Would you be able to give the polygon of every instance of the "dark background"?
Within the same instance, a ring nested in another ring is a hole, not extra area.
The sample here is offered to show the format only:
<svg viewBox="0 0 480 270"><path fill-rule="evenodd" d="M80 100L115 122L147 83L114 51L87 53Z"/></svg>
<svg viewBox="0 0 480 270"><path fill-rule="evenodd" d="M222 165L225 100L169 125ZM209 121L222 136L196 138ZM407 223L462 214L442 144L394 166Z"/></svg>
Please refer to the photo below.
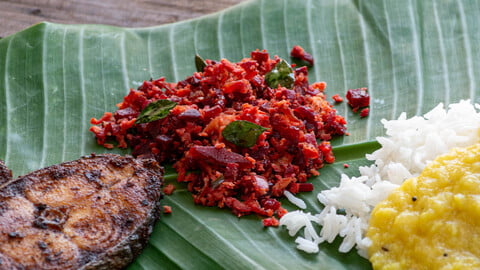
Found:
<svg viewBox="0 0 480 270"><path fill-rule="evenodd" d="M246 0L78 0L74 1L52 0L0 0L0 37L4 37L24 29L39 22L45 21L72 24L84 23L93 24L105 24L126 27L138 27L151 26L173 22L197 17L218 11L232 6Z"/></svg>

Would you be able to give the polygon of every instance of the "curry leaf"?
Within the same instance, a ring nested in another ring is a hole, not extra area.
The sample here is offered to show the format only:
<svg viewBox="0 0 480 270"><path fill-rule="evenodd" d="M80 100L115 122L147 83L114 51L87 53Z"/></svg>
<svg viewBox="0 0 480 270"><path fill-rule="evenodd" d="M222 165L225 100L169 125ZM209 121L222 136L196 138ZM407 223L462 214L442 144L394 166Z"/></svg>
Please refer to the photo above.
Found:
<svg viewBox="0 0 480 270"><path fill-rule="evenodd" d="M137 124L142 123L146 123L162 119L166 117L169 114L170 110L174 108L177 104L178 103L165 99L161 99L152 102L147 105L140 113L138 117L135 122Z"/></svg>
<svg viewBox="0 0 480 270"><path fill-rule="evenodd" d="M279 85L287 88L290 89L292 88L295 80L294 76L294 72L292 68L286 61L282 59L275 66L272 70L265 75L265 80L267 84L270 88L277 88Z"/></svg>
<svg viewBox="0 0 480 270"><path fill-rule="evenodd" d="M207 66L206 62L205 61L202 57L197 54L195 56L195 64L197 72L203 72L205 67Z"/></svg>
<svg viewBox="0 0 480 270"><path fill-rule="evenodd" d="M244 147L248 148L254 146L259 136L267 129L261 126L248 121L242 120L237 120L239 121L234 121L230 123L223 129L222 134L225 140L229 141L237 146Z"/></svg>

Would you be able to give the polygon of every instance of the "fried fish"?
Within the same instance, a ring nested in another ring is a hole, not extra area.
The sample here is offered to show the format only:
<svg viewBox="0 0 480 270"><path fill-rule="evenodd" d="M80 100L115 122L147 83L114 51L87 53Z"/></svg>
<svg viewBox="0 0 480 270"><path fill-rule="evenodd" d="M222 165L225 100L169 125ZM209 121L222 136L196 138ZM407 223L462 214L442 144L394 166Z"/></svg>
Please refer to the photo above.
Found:
<svg viewBox="0 0 480 270"><path fill-rule="evenodd" d="M146 244L154 224L160 213L161 187L163 183L163 170L155 160L147 159L138 159L110 154L90 156L38 170L13 180L12 174L4 165L0 163L0 269L120 269L128 265L140 252Z"/></svg>

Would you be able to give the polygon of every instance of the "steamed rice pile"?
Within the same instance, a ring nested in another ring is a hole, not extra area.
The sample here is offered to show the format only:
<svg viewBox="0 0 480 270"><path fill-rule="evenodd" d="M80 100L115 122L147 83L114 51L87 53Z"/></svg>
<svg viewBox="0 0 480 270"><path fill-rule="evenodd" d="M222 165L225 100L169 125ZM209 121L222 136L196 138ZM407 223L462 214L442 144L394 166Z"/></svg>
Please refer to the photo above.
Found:
<svg viewBox="0 0 480 270"><path fill-rule="evenodd" d="M441 103L422 117L418 116L407 119L406 113L402 113L397 120L381 120L386 130L386 137L377 137L378 142L382 145L380 149L371 154L367 154L366 158L375 162L369 167L359 167L360 176L351 178L342 174L339 186L321 192L317 195L318 201L324 205L324 209L319 213L314 215L299 210L290 212L281 218L280 224L285 225L291 236L295 235L303 228L303 236L296 237L297 248L309 253L315 253L319 251L318 245L323 242L331 243L337 236L344 237L339 249L340 252L349 252L355 245L360 256L367 257L367 251L370 241L365 235L371 212L377 203L383 200L406 179L418 176L425 166L429 162L439 155L446 153L453 147L465 147L480 142L480 104L472 105L469 100L449 105L447 111ZM320 230L316 229L316 224L323 226Z"/></svg>

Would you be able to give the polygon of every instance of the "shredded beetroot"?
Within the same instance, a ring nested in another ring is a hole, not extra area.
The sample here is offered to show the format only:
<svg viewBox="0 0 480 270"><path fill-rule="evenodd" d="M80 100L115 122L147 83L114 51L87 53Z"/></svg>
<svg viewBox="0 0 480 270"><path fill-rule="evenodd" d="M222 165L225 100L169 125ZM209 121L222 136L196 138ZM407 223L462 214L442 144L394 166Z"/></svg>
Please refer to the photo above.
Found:
<svg viewBox="0 0 480 270"><path fill-rule="evenodd" d="M163 213L166 214L171 214L172 212L172 210L170 206L164 205L163 208Z"/></svg>
<svg viewBox="0 0 480 270"><path fill-rule="evenodd" d="M348 101L348 103L352 108L353 111L356 112L361 108L364 107L368 107L370 104L370 97L367 88L359 88L357 89L349 89L347 92L346 97Z"/></svg>
<svg viewBox="0 0 480 270"><path fill-rule="evenodd" d="M95 134L98 144L111 148L110 140L116 141L119 147L132 147L134 156L154 157L160 162L172 163L178 174L178 181L187 183L188 190L192 193L195 203L206 206L229 207L235 215L240 216L253 213L269 217L275 216L280 217L286 213L276 198L282 197L285 190L295 193L314 189L312 184L304 184L309 176L318 175L318 169L326 163L335 162L329 140L335 135L345 135L346 122L327 101L324 92L326 84L322 82L309 85L307 67L294 69L294 83L290 89L280 86L271 89L265 81L265 74L271 71L280 60L278 57L270 58L268 52L256 50L248 57L235 64L224 59L217 61L207 60L203 72L197 72L178 83L167 83L164 78L144 82L137 90L132 89L119 105L115 114L106 112L100 120L92 119L91 131ZM238 120L248 121L264 128L252 147L240 147L223 138L222 131L230 123ZM135 123L139 113L149 104L160 99L167 99L176 103L165 118L145 123Z"/></svg>
<svg viewBox="0 0 480 270"><path fill-rule="evenodd" d="M369 108L365 108L363 109L362 109L360 113L360 117L363 117L361 118L368 116L369 114Z"/></svg>
<svg viewBox="0 0 480 270"><path fill-rule="evenodd" d="M274 217L269 217L271 218L266 218L262 220L264 228L265 227L270 227L268 226L278 227L279 225L279 221Z"/></svg>
<svg viewBox="0 0 480 270"><path fill-rule="evenodd" d="M313 184L309 183L300 183L298 184L299 188L298 187L299 192L309 192L314 190L314 188Z"/></svg>
<svg viewBox="0 0 480 270"><path fill-rule="evenodd" d="M175 189L175 186L172 184L167 184L163 189L163 193L166 195L171 195Z"/></svg>
<svg viewBox="0 0 480 270"><path fill-rule="evenodd" d="M314 65L314 61L313 56L305 51L301 46L295 45L292 49L290 53L291 57L299 59L307 62L312 66Z"/></svg>
<svg viewBox="0 0 480 270"><path fill-rule="evenodd" d="M332 98L336 103L340 103L343 102L343 98L341 97L337 94L336 94L332 96Z"/></svg>

